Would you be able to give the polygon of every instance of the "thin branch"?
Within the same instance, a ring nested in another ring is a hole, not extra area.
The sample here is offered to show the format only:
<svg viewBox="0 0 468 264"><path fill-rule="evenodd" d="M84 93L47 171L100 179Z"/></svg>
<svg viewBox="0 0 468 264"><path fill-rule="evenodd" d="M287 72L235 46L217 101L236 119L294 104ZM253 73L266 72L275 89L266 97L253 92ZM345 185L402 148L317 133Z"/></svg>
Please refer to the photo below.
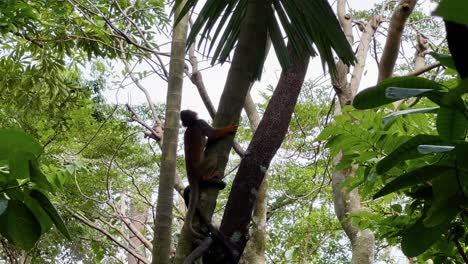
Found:
<svg viewBox="0 0 468 264"><path fill-rule="evenodd" d="M134 250L126 246L110 233L106 230L99 226L95 223L88 219L84 216L69 209L70 208L65 208L65 210L69 213L76 219L90 227L100 232L117 245L124 250L128 252L140 261L146 264L147 264L151 263Z"/></svg>
<svg viewBox="0 0 468 264"><path fill-rule="evenodd" d="M438 67L442 66L440 62L438 62L428 65L425 66L410 73L405 76L418 76L431 70Z"/></svg>

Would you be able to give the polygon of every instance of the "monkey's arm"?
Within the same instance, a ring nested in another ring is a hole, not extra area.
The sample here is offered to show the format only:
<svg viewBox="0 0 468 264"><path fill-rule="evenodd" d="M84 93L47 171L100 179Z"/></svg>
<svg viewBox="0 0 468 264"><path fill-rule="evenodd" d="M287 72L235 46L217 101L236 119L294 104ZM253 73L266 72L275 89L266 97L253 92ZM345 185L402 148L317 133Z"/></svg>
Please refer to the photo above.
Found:
<svg viewBox="0 0 468 264"><path fill-rule="evenodd" d="M230 134L232 134L236 133L238 126L236 125L230 125L226 127L220 128L214 128L209 125L209 124L202 120L199 120L199 124L202 131L205 136L208 137L208 142L211 143L215 142L221 139Z"/></svg>

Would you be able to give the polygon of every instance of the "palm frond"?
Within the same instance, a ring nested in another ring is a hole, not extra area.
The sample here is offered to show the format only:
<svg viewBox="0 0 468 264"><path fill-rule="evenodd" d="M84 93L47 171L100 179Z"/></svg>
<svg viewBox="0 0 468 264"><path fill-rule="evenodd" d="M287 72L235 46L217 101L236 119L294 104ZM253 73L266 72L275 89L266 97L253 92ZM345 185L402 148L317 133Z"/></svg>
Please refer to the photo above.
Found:
<svg viewBox="0 0 468 264"><path fill-rule="evenodd" d="M318 52L321 56L323 66L327 65L333 75L335 71L335 64L334 51L344 63L349 65L355 63L355 58L351 48L330 5L327 0L272 0L269 15L267 22L268 32L279 61L284 70L290 65L285 42L285 36L290 41L293 49L297 56L316 56ZM199 34L201 39L199 46L210 41L208 51L204 51L205 56L210 55L216 45L211 63L225 62L236 43L240 32L240 26L247 7L247 0L207 0L194 23L188 38L188 47L194 42ZM197 5L198 0L188 0L182 10L181 17ZM210 35L214 29L214 35Z"/></svg>

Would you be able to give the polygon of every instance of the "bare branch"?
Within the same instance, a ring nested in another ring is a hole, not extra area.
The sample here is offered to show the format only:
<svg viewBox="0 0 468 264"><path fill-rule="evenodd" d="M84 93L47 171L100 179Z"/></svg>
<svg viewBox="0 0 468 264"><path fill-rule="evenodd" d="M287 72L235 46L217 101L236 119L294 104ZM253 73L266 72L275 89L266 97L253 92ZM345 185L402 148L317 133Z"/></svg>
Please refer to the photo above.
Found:
<svg viewBox="0 0 468 264"><path fill-rule="evenodd" d="M381 59L379 69L379 73L378 82L390 77L393 73L395 64L398 57L400 46L401 39L406 22L409 16L412 12L418 0L400 0L400 1L394 12L390 21L389 29L388 34Z"/></svg>
<svg viewBox="0 0 468 264"><path fill-rule="evenodd" d="M147 263L149 264L150 262L142 256L132 249L126 246L115 237L106 230L102 228L90 220L80 214L73 211L67 208L64 209L69 213L76 219L90 227L100 232L117 245L124 250L128 252L140 261L146 264Z"/></svg>

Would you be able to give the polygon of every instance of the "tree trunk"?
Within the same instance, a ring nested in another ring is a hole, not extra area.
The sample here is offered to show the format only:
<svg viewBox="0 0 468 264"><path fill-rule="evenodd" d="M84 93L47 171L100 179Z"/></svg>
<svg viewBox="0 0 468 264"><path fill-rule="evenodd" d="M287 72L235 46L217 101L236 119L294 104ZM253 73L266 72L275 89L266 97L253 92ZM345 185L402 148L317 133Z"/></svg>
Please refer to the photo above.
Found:
<svg viewBox="0 0 468 264"><path fill-rule="evenodd" d="M360 203L360 196L357 188L351 191L341 187L341 185L347 177L355 177L355 169L350 168L340 171L334 171L332 174L332 187L334 195L334 204L335 212L348 238L350 239L352 248L352 264L370 264L374 262L374 248L375 240L373 232L367 229L361 230L352 224L351 219L347 218L350 214L358 212L362 210ZM348 67L340 61L337 63L338 73L336 77L332 79L332 84L338 96L339 104L336 109L335 114L340 114L342 107L351 103L358 89L361 79L370 43L380 22L380 16L375 16L370 19L365 27L359 43L356 56L358 60L353 70L351 81L348 84L347 77ZM353 44L352 27L351 29L352 20L351 15L346 13L345 9L346 5L346 0L338 0L338 18L349 42ZM337 165L340 161L342 157L340 153L334 160L333 165Z"/></svg>
<svg viewBox="0 0 468 264"><path fill-rule="evenodd" d="M249 238L244 253L241 258L240 263L243 264L251 264L249 263L261 264L265 263L266 235L267 198L268 188L268 172L267 172L260 186L254 208L252 219L253 224L251 227L249 234ZM244 109L249 119L252 131L255 132L260 122L260 117L250 94L250 92L246 97Z"/></svg>
<svg viewBox="0 0 468 264"><path fill-rule="evenodd" d="M280 79L267 107L263 117L241 162L235 178L232 187L223 218L221 223L220 230L229 240L235 244L237 251L237 259L241 256L247 241L248 225L250 222L254 205L257 197L259 188L271 161L282 142L287 131L292 114L304 80L308 65L309 57L305 58L297 58L292 55L291 47L289 50L292 66L287 70L282 72Z"/></svg>
<svg viewBox="0 0 468 264"><path fill-rule="evenodd" d="M176 165L178 134L179 130L179 115L181 104L181 97L183 81L184 59L188 22L187 14L178 24L174 26L174 31L172 40L170 68L168 88L166 102L167 102L165 118L164 137L163 141L162 156L156 213L156 220L154 234L152 257L152 264L158 264L170 263L170 259L172 242L172 214L173 198L174 182L176 171ZM176 21L180 8L176 11L174 21ZM184 6L183 2L180 7Z"/></svg>

